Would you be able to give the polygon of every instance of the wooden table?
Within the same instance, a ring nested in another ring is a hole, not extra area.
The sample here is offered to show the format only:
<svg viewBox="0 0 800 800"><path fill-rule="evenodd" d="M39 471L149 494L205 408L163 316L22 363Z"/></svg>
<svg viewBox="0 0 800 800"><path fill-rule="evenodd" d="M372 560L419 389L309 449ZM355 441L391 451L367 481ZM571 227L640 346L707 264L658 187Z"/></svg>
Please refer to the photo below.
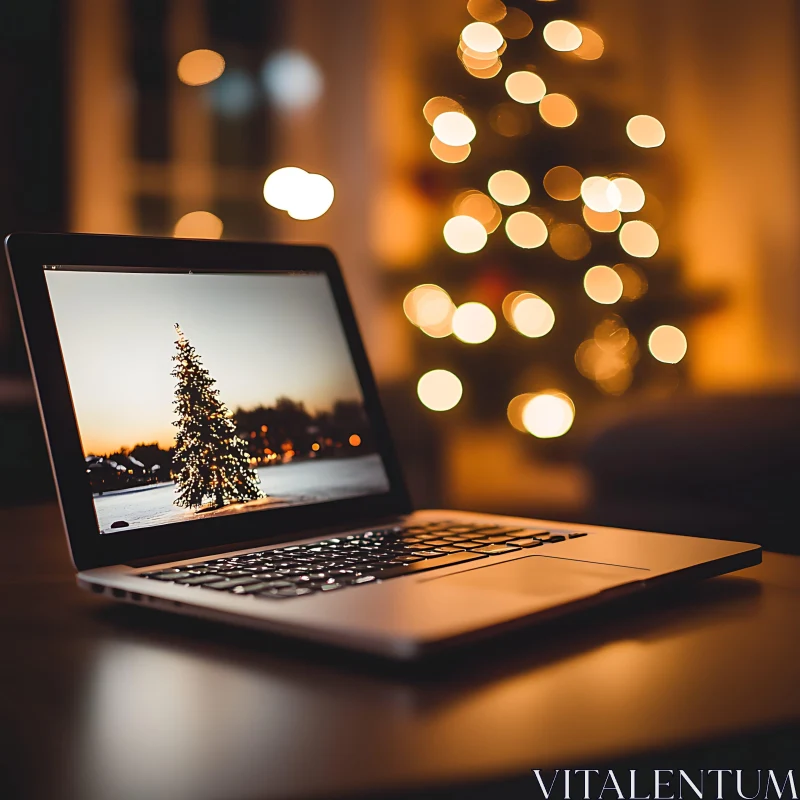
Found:
<svg viewBox="0 0 800 800"><path fill-rule="evenodd" d="M421 669L394 667L332 651L138 608L117 606L76 589L54 506L0 511L0 720L6 744L0 751L0 796L117 800L341 797L469 785L451 796L497 795L497 781L523 796L534 797L529 769L624 764L657 753L686 751L763 732L794 736L800 717L797 656L800 627L800 558L766 554L762 566L672 592L635 607L620 607L544 631L529 631Z"/></svg>

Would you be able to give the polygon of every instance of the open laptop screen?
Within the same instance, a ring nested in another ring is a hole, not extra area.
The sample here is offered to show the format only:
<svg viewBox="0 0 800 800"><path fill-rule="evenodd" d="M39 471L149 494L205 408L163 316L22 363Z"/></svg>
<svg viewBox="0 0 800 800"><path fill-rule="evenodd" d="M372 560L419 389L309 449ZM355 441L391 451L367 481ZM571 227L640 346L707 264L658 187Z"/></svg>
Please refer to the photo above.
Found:
<svg viewBox="0 0 800 800"><path fill-rule="evenodd" d="M86 478L92 492L100 533L107 534L210 517L386 493L390 484L365 410L363 395L328 279L324 273L203 273L154 271L150 269L54 266L44 269L82 443Z"/></svg>

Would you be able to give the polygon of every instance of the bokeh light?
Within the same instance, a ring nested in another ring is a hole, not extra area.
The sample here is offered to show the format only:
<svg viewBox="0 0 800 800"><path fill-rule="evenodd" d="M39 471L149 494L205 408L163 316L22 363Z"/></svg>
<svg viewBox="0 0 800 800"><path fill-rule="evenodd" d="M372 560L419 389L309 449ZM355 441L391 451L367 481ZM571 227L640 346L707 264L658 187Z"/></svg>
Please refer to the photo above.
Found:
<svg viewBox="0 0 800 800"><path fill-rule="evenodd" d="M620 177L612 180L612 183L620 193L620 201L617 206L618 210L622 212L636 212L642 209L645 203L645 194L641 186L633 179L626 177Z"/></svg>
<svg viewBox="0 0 800 800"><path fill-rule="evenodd" d="M227 70L221 76L207 87L209 104L219 116L235 119L244 117L254 110L257 104L258 94L256 83L249 73L242 69L232 68Z"/></svg>
<svg viewBox="0 0 800 800"><path fill-rule="evenodd" d="M563 259L573 261L579 260L586 256L591 250L591 241L585 229L578 224L560 223L551 228L549 238L551 247L556 254Z"/></svg>
<svg viewBox="0 0 800 800"><path fill-rule="evenodd" d="M584 220L589 227L598 232L609 233L616 231L621 224L622 218L619 211L603 212L595 211L588 206L584 206L582 213Z"/></svg>
<svg viewBox="0 0 800 800"><path fill-rule="evenodd" d="M307 174L303 182L301 194L287 210L290 217L297 220L311 220L321 217L332 205L335 193L333 185L329 179L319 174Z"/></svg>
<svg viewBox="0 0 800 800"><path fill-rule="evenodd" d="M579 26L582 37L582 42L580 46L573 51L575 56L587 61L597 60L603 55L604 49L604 42L600 35L592 29L586 26Z"/></svg>
<svg viewBox="0 0 800 800"><path fill-rule="evenodd" d="M627 124L626 129L627 134L630 140L636 145L643 148L654 148L663 144L665 140L666 135L664 127L660 121L654 117L647 115L638 115L631 118Z"/></svg>
<svg viewBox="0 0 800 800"><path fill-rule="evenodd" d="M549 303L533 293L523 292L511 301L508 314L510 325L521 334L529 338L541 338L551 331L555 323L555 314Z"/></svg>
<svg viewBox="0 0 800 800"><path fill-rule="evenodd" d="M419 327L426 327L435 326L445 321L453 308L453 304L446 292L442 291L436 292L428 292L417 301L417 315Z"/></svg>
<svg viewBox="0 0 800 800"><path fill-rule="evenodd" d="M614 265L614 269L621 278L623 285L623 292L622 297L626 300L636 300L645 294L648 288L648 283L646 278L641 271L631 265L622 263Z"/></svg>
<svg viewBox="0 0 800 800"><path fill-rule="evenodd" d="M473 66L467 63L466 56L465 56L462 63L467 72L474 77L481 79L490 79L499 74L502 69L502 62L499 58L494 62L483 68Z"/></svg>
<svg viewBox="0 0 800 800"><path fill-rule="evenodd" d="M646 222L639 220L633 220L623 224L619 234L620 245L629 255L640 258L650 258L659 250L659 237L654 228Z"/></svg>
<svg viewBox="0 0 800 800"><path fill-rule="evenodd" d="M515 429L523 433L527 433L523 420L523 411L528 402L536 396L535 393L526 393L514 397L509 403L507 409L507 416L510 423Z"/></svg>
<svg viewBox="0 0 800 800"><path fill-rule="evenodd" d="M496 23L503 19L507 13L507 9L504 3L499 0L470 0L467 4L467 11L473 18L479 21L491 23Z"/></svg>
<svg viewBox="0 0 800 800"><path fill-rule="evenodd" d="M218 52L207 49L199 49L186 53L179 61L177 67L178 78L185 84L192 86L199 86L213 82L221 76L225 69L225 60Z"/></svg>
<svg viewBox="0 0 800 800"><path fill-rule="evenodd" d="M524 249L533 249L541 246L547 241L548 235L547 226L541 218L532 212L522 211L513 214L507 219L505 227L506 233L510 241L517 246Z"/></svg>
<svg viewBox="0 0 800 800"><path fill-rule="evenodd" d="M457 215L448 220L444 227L444 238L449 247L457 252L465 254L475 253L480 250L486 245L488 237L485 227L477 220L470 216L464 215Z"/></svg>
<svg viewBox="0 0 800 800"><path fill-rule="evenodd" d="M429 125L433 125L433 123L438 116L446 112L450 112L463 113L463 108L460 103L453 99L445 96L436 96L427 101L423 108L423 114Z"/></svg>
<svg viewBox="0 0 800 800"><path fill-rule="evenodd" d="M498 203L508 206L515 206L523 203L530 197L530 186L523 176L513 170L503 170L495 173L488 179L488 189L490 194Z"/></svg>
<svg viewBox="0 0 800 800"><path fill-rule="evenodd" d="M468 144L475 138L476 132L475 125L469 117L460 112L448 111L438 115L433 122L433 129L437 138L446 145L457 147Z"/></svg>
<svg viewBox="0 0 800 800"><path fill-rule="evenodd" d="M544 176L543 183L546 192L554 199L561 201L568 201L576 199L580 196L581 187L583 180L582 174L572 167L562 165L551 168Z"/></svg>
<svg viewBox="0 0 800 800"><path fill-rule="evenodd" d="M455 305L451 303L447 314L444 319L434 323L422 325L419 326L420 330L429 337L437 339L445 338L453 333L452 322L455 310Z"/></svg>
<svg viewBox="0 0 800 800"><path fill-rule="evenodd" d="M265 182L263 192L266 202L275 208L282 210L288 210L296 201L302 191L303 181L307 175L306 171L296 167L291 166L278 169L269 175Z"/></svg>
<svg viewBox="0 0 800 800"><path fill-rule="evenodd" d="M453 334L463 342L471 344L480 344L491 338L496 331L496 319L492 311L482 303L476 302L468 302L457 307L452 319Z"/></svg>
<svg viewBox="0 0 800 800"><path fill-rule="evenodd" d="M479 68L487 67L497 62L501 51L481 52L466 46L462 40L458 45L457 52L459 59L463 61L466 57L468 63ZM505 51L505 44L500 50Z"/></svg>
<svg viewBox="0 0 800 800"><path fill-rule="evenodd" d="M575 363L580 373L585 377L595 382L596 386L606 394L619 395L625 392L631 385L633 378L633 367L638 359L638 344L620 318L615 315L602 320L594 329L594 338L584 341L575 353Z"/></svg>
<svg viewBox="0 0 800 800"><path fill-rule="evenodd" d="M488 53L495 52L503 45L504 41L503 37L499 30L493 25L489 23L480 21L468 24L462 31L461 35L461 39L466 46L472 50L482 53Z"/></svg>
<svg viewBox="0 0 800 800"><path fill-rule="evenodd" d="M649 338L648 343L651 354L659 361L669 364L675 364L681 361L686 354L688 347L686 336L679 328L671 325L661 325L654 329Z"/></svg>
<svg viewBox="0 0 800 800"><path fill-rule="evenodd" d="M425 373L419 380L417 386L417 394L423 405L434 411L446 411L455 407L462 398L463 388L460 380L452 372L442 369L437 369Z"/></svg>
<svg viewBox="0 0 800 800"><path fill-rule="evenodd" d="M565 95L556 93L554 94L546 94L539 103L539 108L540 114L545 122L554 127L563 128L571 126L577 119L578 114L577 109L573 101Z"/></svg>
<svg viewBox="0 0 800 800"><path fill-rule="evenodd" d="M527 104L531 104L539 102L546 95L546 85L540 76L534 72L526 71L519 71L513 73L508 76L505 83L505 87L508 94L512 99L520 103Z"/></svg>
<svg viewBox="0 0 800 800"><path fill-rule="evenodd" d="M497 26L501 34L507 39L521 39L527 36L532 32L534 25L532 19L527 13L516 7L510 7L502 20L498 22Z"/></svg>
<svg viewBox="0 0 800 800"><path fill-rule="evenodd" d="M554 438L562 436L567 433L572 426L575 416L575 409L572 400L564 393L551 390L535 394L525 405L522 414L522 421L526 431L539 438Z"/></svg>
<svg viewBox="0 0 800 800"><path fill-rule="evenodd" d="M454 307L449 295L445 290L434 284L423 284L412 289L406 296L403 302L403 311L411 323L421 328L437 326L446 321Z"/></svg>
<svg viewBox="0 0 800 800"><path fill-rule="evenodd" d="M261 75L262 85L273 104L279 108L291 111L298 111L309 108L314 105L322 94L324 82L320 69L309 56L299 50L283 50L275 53L266 60L262 68Z"/></svg>
<svg viewBox="0 0 800 800"><path fill-rule="evenodd" d="M445 163L460 163L467 159L471 152L471 146L467 144L459 146L451 146L443 143L435 136L431 139L430 146L431 151L437 159Z"/></svg>
<svg viewBox="0 0 800 800"><path fill-rule="evenodd" d="M453 203L453 211L455 215L463 215L470 216L478 220L484 227L488 233L492 233L499 225L502 220L502 214L498 205L487 195L477 190L471 189L458 194Z"/></svg>
<svg viewBox="0 0 800 800"><path fill-rule="evenodd" d="M553 20L545 25L543 32L543 36L546 43L554 50L561 52L568 52L577 50L581 46L583 39L580 28L571 22L564 20Z"/></svg>
<svg viewBox="0 0 800 800"><path fill-rule="evenodd" d="M182 216L177 222L174 229L174 236L178 238L217 239L221 238L223 231L223 222L218 216L206 211L193 211Z"/></svg>
<svg viewBox="0 0 800 800"><path fill-rule="evenodd" d="M351 446L356 447L360 446L362 441L360 436L357 434L353 434L349 437L348 441Z"/></svg>
<svg viewBox="0 0 800 800"><path fill-rule="evenodd" d="M589 298L598 303L608 305L615 303L622 297L623 287L622 280L616 271L608 266L598 265L589 269L584 276L584 288Z"/></svg>
<svg viewBox="0 0 800 800"><path fill-rule="evenodd" d="M592 210L605 213L617 210L622 199L620 191L607 177L593 176L584 180L581 186L581 196L585 204Z"/></svg>
<svg viewBox="0 0 800 800"><path fill-rule="evenodd" d="M274 208L287 211L290 217L299 220L310 220L322 216L332 205L335 193L332 182L322 175L309 173L297 167L285 167L272 172L265 182L263 192L265 201Z"/></svg>

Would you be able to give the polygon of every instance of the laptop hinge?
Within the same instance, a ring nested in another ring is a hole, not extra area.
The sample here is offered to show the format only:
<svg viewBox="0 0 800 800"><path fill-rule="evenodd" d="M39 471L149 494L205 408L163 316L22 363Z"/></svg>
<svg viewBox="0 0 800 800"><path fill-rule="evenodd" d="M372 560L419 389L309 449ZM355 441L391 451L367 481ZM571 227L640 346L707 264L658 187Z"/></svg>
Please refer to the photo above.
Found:
<svg viewBox="0 0 800 800"><path fill-rule="evenodd" d="M127 560L124 565L137 568L201 557L210 556L233 551L261 547L273 546L302 539L330 536L364 528L387 526L402 520L403 516L386 517L363 524L354 523L293 533L281 538L272 538L260 540L250 540L211 547L207 547L164 554L141 559Z"/></svg>

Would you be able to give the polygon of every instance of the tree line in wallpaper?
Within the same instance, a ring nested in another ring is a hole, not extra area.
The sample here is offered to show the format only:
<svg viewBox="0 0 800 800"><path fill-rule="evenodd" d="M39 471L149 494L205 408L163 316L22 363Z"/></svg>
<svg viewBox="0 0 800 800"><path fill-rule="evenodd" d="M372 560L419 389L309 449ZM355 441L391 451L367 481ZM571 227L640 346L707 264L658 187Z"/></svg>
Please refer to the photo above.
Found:
<svg viewBox="0 0 800 800"><path fill-rule="evenodd" d="M300 460L323 459L366 454L375 452L375 445L363 406L359 401L336 401L330 411L309 412L302 403L283 396L270 407L260 406L247 410L239 408L234 414L237 435L246 442L251 465L256 466L273 466ZM158 442L138 443L131 447L121 447L113 453L86 455L87 471L93 492L98 493L155 483L172 481L174 447L164 448Z"/></svg>

